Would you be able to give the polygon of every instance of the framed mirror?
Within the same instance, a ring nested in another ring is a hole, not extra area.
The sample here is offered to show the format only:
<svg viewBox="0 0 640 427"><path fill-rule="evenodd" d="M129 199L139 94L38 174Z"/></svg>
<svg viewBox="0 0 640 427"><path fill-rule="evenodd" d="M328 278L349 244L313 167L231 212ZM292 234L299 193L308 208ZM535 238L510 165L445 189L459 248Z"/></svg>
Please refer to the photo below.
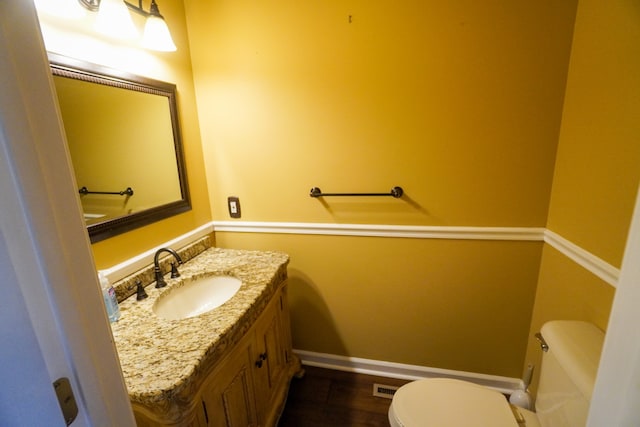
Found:
<svg viewBox="0 0 640 427"><path fill-rule="evenodd" d="M97 242L191 209L184 156L178 119L175 85L49 53L49 59L84 216L91 242Z"/></svg>

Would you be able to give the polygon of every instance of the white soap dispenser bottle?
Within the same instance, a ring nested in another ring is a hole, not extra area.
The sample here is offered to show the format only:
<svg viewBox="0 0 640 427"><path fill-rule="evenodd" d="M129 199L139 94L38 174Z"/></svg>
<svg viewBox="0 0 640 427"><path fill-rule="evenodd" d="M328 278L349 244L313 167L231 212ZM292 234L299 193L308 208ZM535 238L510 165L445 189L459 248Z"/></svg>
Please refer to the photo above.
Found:
<svg viewBox="0 0 640 427"><path fill-rule="evenodd" d="M120 316L120 311L115 291L111 285L104 272L100 271L98 274L102 291L103 297L107 312L110 322L114 322L118 320Z"/></svg>

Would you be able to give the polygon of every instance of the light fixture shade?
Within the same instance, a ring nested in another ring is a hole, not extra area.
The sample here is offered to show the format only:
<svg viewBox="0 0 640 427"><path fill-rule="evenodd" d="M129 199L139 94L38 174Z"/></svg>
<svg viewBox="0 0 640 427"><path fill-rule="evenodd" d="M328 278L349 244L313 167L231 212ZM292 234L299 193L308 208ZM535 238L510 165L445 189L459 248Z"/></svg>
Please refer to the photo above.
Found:
<svg viewBox="0 0 640 427"><path fill-rule="evenodd" d="M142 45L147 48L159 51L166 51L168 52L177 50L176 46L173 41L167 25L163 18L152 14L147 17L144 31Z"/></svg>
<svg viewBox="0 0 640 427"><path fill-rule="evenodd" d="M137 30L134 25L127 7L125 3L121 0L101 0L95 25L97 30L102 33L109 36L121 39L131 40L136 39L139 35Z"/></svg>

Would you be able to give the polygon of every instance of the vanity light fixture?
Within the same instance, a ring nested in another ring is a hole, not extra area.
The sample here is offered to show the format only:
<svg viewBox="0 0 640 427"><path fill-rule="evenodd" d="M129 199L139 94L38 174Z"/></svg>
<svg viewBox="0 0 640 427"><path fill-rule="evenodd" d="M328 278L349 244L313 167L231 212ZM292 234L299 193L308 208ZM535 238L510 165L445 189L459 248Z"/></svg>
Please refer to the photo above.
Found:
<svg viewBox="0 0 640 427"><path fill-rule="evenodd" d="M119 0L90 0L94 2L98 1L98 14L95 23L96 30L103 34L123 40L134 40L140 36L133 23L131 16L128 11L125 3Z"/></svg>
<svg viewBox="0 0 640 427"><path fill-rule="evenodd" d="M173 41L169 30L164 18L160 13L156 1L152 0L148 12L142 7L142 0L138 0L138 6L125 1L119 0L77 0L87 9L93 11L98 11L98 16L96 25L101 32L108 31L109 34L114 35L120 38L131 38L132 33L137 34L130 15L127 11L128 9L141 15L146 18L142 44L146 48L159 51L176 51L177 49ZM119 34L113 33L115 28Z"/></svg>
<svg viewBox="0 0 640 427"><path fill-rule="evenodd" d="M144 31L142 43L144 47L154 50L161 51L176 51L177 49L173 41L164 17L160 14L159 9L155 0L151 0L149 12L144 11L142 7L142 0L138 0L138 7L125 1L126 6L131 10L140 14L146 17L146 21Z"/></svg>
<svg viewBox="0 0 640 427"><path fill-rule="evenodd" d="M100 3L100 0L78 0L80 4L86 8L91 11L98 11Z"/></svg>

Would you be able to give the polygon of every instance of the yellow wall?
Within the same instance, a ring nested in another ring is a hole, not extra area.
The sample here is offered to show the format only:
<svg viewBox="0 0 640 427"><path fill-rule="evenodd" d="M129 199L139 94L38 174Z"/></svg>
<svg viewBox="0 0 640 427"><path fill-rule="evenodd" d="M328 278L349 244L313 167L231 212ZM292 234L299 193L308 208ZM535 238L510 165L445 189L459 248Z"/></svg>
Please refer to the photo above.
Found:
<svg viewBox="0 0 640 427"><path fill-rule="evenodd" d="M228 220L226 196L240 196L243 220L434 225L505 226L544 226L546 221L576 2L449 2L429 1L399 2L379 1L319 2L223 0L208 2L185 0L213 219ZM261 235L216 232L218 246L284 250L291 255L291 304L295 347L320 352L512 376L521 374L542 244L532 243ZM313 185L330 192L388 191L395 184L405 188L405 199L311 199L308 194Z"/></svg>
<svg viewBox="0 0 640 427"><path fill-rule="evenodd" d="M619 266L640 171L640 146L632 137L638 134L638 64L638 7L629 2L601 5L593 0L581 0L573 35L576 1L522 3L498 0L487 2L297 2L282 0L263 4L246 0L186 1L160 4L179 49L177 53L155 54L95 37L85 21L69 29L69 23L44 22L43 30L49 50L178 84L180 110L194 210L92 246L99 267L107 267L214 219L227 220L226 196L240 196L244 220L389 224L547 227L615 265ZM523 364L537 361L539 351L529 338L548 318L585 318L605 329L614 289L548 246L538 243L225 233L215 234L218 246L286 251L290 256L292 321L295 347L306 350L519 377ZM404 199L312 199L307 194L313 185L328 191L386 191L396 184L405 187Z"/></svg>
<svg viewBox="0 0 640 427"><path fill-rule="evenodd" d="M640 43L640 6L637 2L625 1L602 2L595 0L581 0L578 7L567 86L549 214L548 228L561 235L615 266L620 266L640 176L640 122L637 115L640 110L640 57L638 47ZM602 329L606 328L615 290L551 248L544 247L530 336L538 330L545 321L556 318L579 319L593 322ZM539 361L539 348L531 337L527 354L527 363Z"/></svg>
<svg viewBox="0 0 640 427"><path fill-rule="evenodd" d="M558 151L548 223L549 228L616 266L620 266L640 175L640 121L637 116L640 109L640 56L637 51L640 29L640 7L637 2L619 1L603 3L591 0L582 0L578 11Z"/></svg>
<svg viewBox="0 0 640 427"><path fill-rule="evenodd" d="M313 2L195 1L186 0L186 4L213 218L226 219L226 196L240 196L245 220L458 225L545 226L575 6L573 2L460 2L417 1L400 3L387 1ZM393 185L402 185L409 199L402 201L334 201L329 207L308 197L310 187L317 186L326 191L388 191Z"/></svg>
<svg viewBox="0 0 640 427"><path fill-rule="evenodd" d="M97 268L107 268L207 223L211 218L196 105L187 32L182 2L166 1L160 4L161 12L167 21L178 50L171 53L159 53L138 48L131 42L124 42L101 36L94 29L95 13L86 12L84 17L74 20L68 18L60 19L42 12L39 17L47 50L57 53L147 77L176 84L178 93L177 100L193 210L100 242L92 245ZM143 22L140 16L133 14L134 21L141 30ZM138 155L138 162L147 163L149 159ZM144 7L148 8L148 2L143 2Z"/></svg>
<svg viewBox="0 0 640 427"><path fill-rule="evenodd" d="M289 303L293 312L292 331L295 347L304 350L490 374L520 376L540 256L540 242L451 241L444 240L282 235L216 232L216 243L222 247L286 251L292 256L289 271Z"/></svg>

